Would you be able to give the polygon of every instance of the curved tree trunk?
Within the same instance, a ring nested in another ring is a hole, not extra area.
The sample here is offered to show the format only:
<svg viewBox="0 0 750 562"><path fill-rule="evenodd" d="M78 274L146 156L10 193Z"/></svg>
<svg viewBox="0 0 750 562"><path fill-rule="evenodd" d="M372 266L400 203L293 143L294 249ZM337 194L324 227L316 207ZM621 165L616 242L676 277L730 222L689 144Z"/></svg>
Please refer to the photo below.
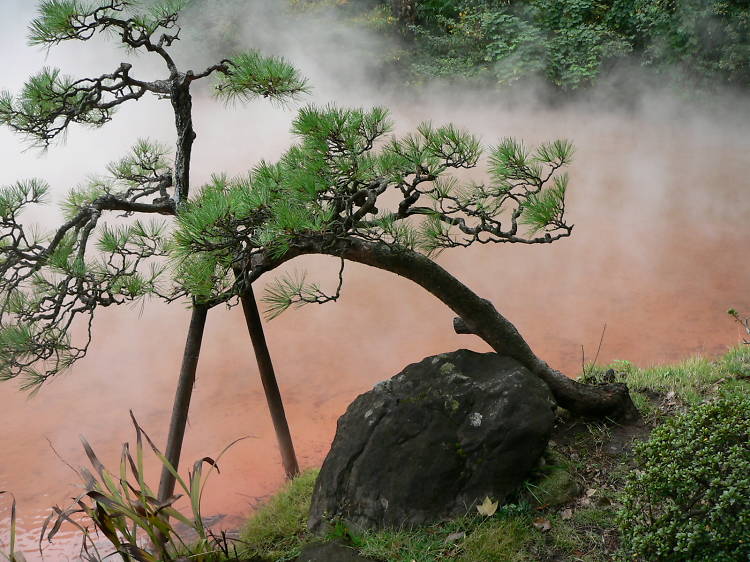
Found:
<svg viewBox="0 0 750 562"><path fill-rule="evenodd" d="M625 421L637 419L639 415L624 384L585 385L567 377L536 356L514 325L498 312L491 302L480 297L434 261L416 252L399 247L355 239L340 239L333 242L316 238L309 238L295 249L301 254L315 253L332 255L386 270L411 280L430 292L462 318L470 331L483 339L499 354L512 357L542 379L549 387L559 405L577 415L600 418L605 417Z"/></svg>

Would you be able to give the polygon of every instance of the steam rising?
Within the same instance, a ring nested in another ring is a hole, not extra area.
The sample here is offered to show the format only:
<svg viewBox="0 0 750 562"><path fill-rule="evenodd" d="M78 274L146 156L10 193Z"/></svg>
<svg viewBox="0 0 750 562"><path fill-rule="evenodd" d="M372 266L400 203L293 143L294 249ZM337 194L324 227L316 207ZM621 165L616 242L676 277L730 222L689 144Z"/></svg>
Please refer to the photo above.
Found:
<svg viewBox="0 0 750 562"><path fill-rule="evenodd" d="M289 58L308 76L315 91L305 102L390 106L400 133L414 128L420 121L451 122L480 135L487 145L512 135L533 143L560 137L571 138L577 149L572 171L567 215L575 227L572 237L551 245L483 247L446 252L438 261L513 321L538 355L572 376L580 371L581 345L592 360L604 322L608 328L599 362L621 358L644 364L674 360L695 353L718 354L738 341L737 330L724 311L731 306L749 311L750 183L747 172L750 145L748 99L717 95L710 110L678 100L672 93L642 89L634 108L624 109L611 102L616 93L604 86L584 101L552 109L535 102L535 91L503 93L436 84L415 91L385 77L373 55L387 48L378 37L346 24L312 16L291 17L280 2L258 1L233 4L187 25L177 59L197 69L228 54L221 49L237 43ZM10 382L0 385L3 420L0 431L0 488L16 493L27 552L34 552L37 528L49 505L64 502L76 492L76 478L54 455L45 438L72 464L85 464L76 435L84 434L104 459L115 464L120 443L131 438L127 412L130 408L158 443L164 442L188 318L185 306L148 303L143 311L123 308L98 312L90 356L29 401ZM342 301L336 304L287 312L266 328L301 465L319 465L335 431L335 421L355 395L424 356L463 347L488 350L477 338L452 334L450 311L417 286L384 272L348 263ZM185 462L216 451L240 434L254 435L226 456L221 476L208 485L205 514L230 514L224 524L232 527L257 499L276 489L283 477L272 428L240 311L217 309L210 312L183 456ZM103 130L72 129L66 143L43 154L29 150L7 130L0 130L3 159L0 183L34 175L49 180L59 201L68 189L121 156L139 136L172 142L172 118L168 102L151 99L128 105ZM293 141L288 131L295 108L271 107L261 100L246 107L223 107L205 89L195 92L194 186L215 172L244 173L262 158L273 160ZM6 0L7 16L0 25L2 52L13 53L13 64L5 68L1 86L17 92L27 75L47 64L76 76L111 71L128 54L111 45L63 45L47 53L25 47L25 25L33 15L31 3ZM309 257L291 262L290 268L305 269L325 286L335 286L336 259ZM149 77L163 71L147 56L136 58L133 73L144 67ZM59 215L48 209L37 216L50 229L59 223ZM637 75L622 78L632 85Z"/></svg>

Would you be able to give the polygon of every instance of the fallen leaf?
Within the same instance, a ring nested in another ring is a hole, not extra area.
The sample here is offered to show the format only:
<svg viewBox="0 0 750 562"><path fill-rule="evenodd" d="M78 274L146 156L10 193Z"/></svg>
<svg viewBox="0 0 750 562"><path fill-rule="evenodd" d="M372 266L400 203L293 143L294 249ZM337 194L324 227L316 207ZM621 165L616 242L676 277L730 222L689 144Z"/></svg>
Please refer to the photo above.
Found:
<svg viewBox="0 0 750 562"><path fill-rule="evenodd" d="M477 505L476 508L479 514L489 517L493 515L497 511L498 505L498 501L493 502L489 497L486 497L482 504Z"/></svg>
<svg viewBox="0 0 750 562"><path fill-rule="evenodd" d="M572 509L568 508L565 508L561 513L561 518L564 520L572 519L573 513Z"/></svg>
<svg viewBox="0 0 750 562"><path fill-rule="evenodd" d="M586 496L590 498L591 497L595 494L597 490L592 488L591 488L586 491Z"/></svg>
<svg viewBox="0 0 750 562"><path fill-rule="evenodd" d="M533 526L543 532L547 532L551 530L551 523L548 519L544 518L538 518L533 521Z"/></svg>
<svg viewBox="0 0 750 562"><path fill-rule="evenodd" d="M458 541L466 537L466 533L462 531L461 532L457 532L449 534L446 538L444 542L446 543L444 544L450 544Z"/></svg>

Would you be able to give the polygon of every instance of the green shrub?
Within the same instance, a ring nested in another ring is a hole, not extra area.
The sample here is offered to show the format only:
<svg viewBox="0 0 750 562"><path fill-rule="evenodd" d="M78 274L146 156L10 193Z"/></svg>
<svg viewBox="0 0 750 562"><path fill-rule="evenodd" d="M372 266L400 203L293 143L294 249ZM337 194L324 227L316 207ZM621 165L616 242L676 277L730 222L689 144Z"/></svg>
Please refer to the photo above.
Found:
<svg viewBox="0 0 750 562"><path fill-rule="evenodd" d="M745 561L750 559L750 397L735 395L697 406L692 410L669 420L653 431L650 440L635 447L637 469L629 477L624 492L623 507L618 516L626 548L634 555L650 561Z"/></svg>

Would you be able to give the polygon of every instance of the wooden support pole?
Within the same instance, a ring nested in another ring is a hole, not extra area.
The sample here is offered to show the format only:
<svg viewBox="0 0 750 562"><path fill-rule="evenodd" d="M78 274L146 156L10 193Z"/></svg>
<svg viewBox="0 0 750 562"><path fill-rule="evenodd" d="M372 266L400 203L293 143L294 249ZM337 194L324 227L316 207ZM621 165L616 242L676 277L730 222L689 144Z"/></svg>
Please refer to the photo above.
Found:
<svg viewBox="0 0 750 562"><path fill-rule="evenodd" d="M291 479L299 474L299 468L276 377L265 337L260 315L251 285L248 284L247 288L241 296L241 302L248 330L254 350L262 383L281 454L283 467L287 478Z"/></svg>
<svg viewBox="0 0 750 562"><path fill-rule="evenodd" d="M172 412L165 453L166 457L175 470L178 469L189 409L203 337L208 308L203 305L194 305L189 326ZM158 498L162 502L174 494L175 477L167 468L163 466L159 485Z"/></svg>

